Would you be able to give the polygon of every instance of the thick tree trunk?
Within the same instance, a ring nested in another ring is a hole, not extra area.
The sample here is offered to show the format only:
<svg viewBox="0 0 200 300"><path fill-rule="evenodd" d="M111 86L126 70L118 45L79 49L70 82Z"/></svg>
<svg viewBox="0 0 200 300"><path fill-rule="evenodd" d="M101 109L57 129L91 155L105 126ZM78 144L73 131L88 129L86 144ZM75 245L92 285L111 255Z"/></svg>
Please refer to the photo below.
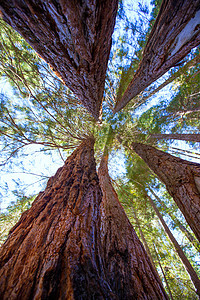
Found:
<svg viewBox="0 0 200 300"><path fill-rule="evenodd" d="M46 1L24 0L20 1L14 0L1 0L0 7L1 14L4 20L22 35L25 39L44 60L49 63L55 72L75 94L94 117L98 120L102 101L108 60L111 46L111 37L113 33L118 4L118 0L78 1L71 1L55 0Z"/></svg>
<svg viewBox="0 0 200 300"><path fill-rule="evenodd" d="M198 252L200 252L200 244L195 238L188 230L173 214L168 211L167 213L173 221L174 223L180 230L188 239ZM148 186L149 191L153 194L156 199L160 204L161 206L165 208L166 212L167 211L167 207L163 201L158 197L152 189Z"/></svg>
<svg viewBox="0 0 200 300"><path fill-rule="evenodd" d="M121 99L117 99L117 103L115 108L115 112L120 110L132 99L147 87L180 61L189 53L191 49L197 46L200 42L200 0L178 0L174 1L168 0L162 1L162 4L159 13L152 30L145 48L142 60L133 78Z"/></svg>
<svg viewBox="0 0 200 300"><path fill-rule="evenodd" d="M171 232L160 213L157 208L154 202L151 198L152 197L147 196L148 199L160 221L164 229L170 240L174 246L176 250L189 275L193 283L196 288L196 292L199 297L200 297L200 281L194 269L185 255L182 249Z"/></svg>
<svg viewBox="0 0 200 300"><path fill-rule="evenodd" d="M163 288L159 278L146 253L142 244L139 240L122 207L119 201L116 193L112 185L108 174L107 157L104 156L101 162L98 173L101 187L103 194L103 198L101 206L101 216L102 220L101 235L101 239L105 255L106 272L108 275L111 288L115 293L119 295L119 299L166 299L168 298Z"/></svg>
<svg viewBox="0 0 200 300"><path fill-rule="evenodd" d="M23 214L20 220L12 229L7 240L0 250L0 298L5 300L10 299L21 299L25 300L36 299L119 299L112 293L106 278L106 276L103 258L104 253L101 246L100 219L100 211L99 207L102 199L102 195L99 184L96 169L93 152L93 140L88 139L68 158L64 166L58 170L56 174L49 180L45 191L40 193L34 202L31 208Z"/></svg>
<svg viewBox="0 0 200 300"><path fill-rule="evenodd" d="M143 159L152 170L165 185L170 195L173 197L179 208L182 212L187 222L193 231L199 241L200 241L200 166L199 164L186 161L154 148L150 146L138 143L132 143L131 146L134 151Z"/></svg>
<svg viewBox="0 0 200 300"><path fill-rule="evenodd" d="M118 300L131 299L167 299L164 290L151 265L144 249L132 228L120 204L113 202L113 191L112 186L104 187L106 182L102 167L100 173L104 196L103 200L96 171L93 149L93 139L87 139L67 160L64 166L49 180L45 191L40 193L29 210L24 213L19 221L12 229L7 240L0 250L0 298L4 300L11 299L21 299L25 300L38 299L114 299ZM116 194L114 200L118 201ZM111 196L110 200L106 196Z"/></svg>
<svg viewBox="0 0 200 300"><path fill-rule="evenodd" d="M164 139L180 140L194 142L199 142L200 144L200 134L151 134L150 137L150 139L155 139L159 140Z"/></svg>

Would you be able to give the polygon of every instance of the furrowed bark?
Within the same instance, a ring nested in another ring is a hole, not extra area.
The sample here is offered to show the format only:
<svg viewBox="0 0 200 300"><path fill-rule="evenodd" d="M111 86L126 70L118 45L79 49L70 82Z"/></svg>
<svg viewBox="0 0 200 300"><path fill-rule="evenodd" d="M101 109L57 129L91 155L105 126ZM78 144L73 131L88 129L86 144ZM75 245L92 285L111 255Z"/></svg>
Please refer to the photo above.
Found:
<svg viewBox="0 0 200 300"><path fill-rule="evenodd" d="M102 198L102 193L99 185L94 158L93 147L94 140L88 138L66 161L65 165L56 172L55 176L51 177L44 192L40 193L29 210L24 213L19 221L11 230L7 240L0 250L0 298L4 300L11 299L21 299L25 300L36 299L118 299L112 292L106 279L103 257L104 253L101 246L100 221L100 205Z"/></svg>
<svg viewBox="0 0 200 300"><path fill-rule="evenodd" d="M101 233L101 239L103 248L105 252L105 258L106 272L108 275L111 288L115 293L119 295L119 299L168 299L160 280L146 253L142 244L138 238L123 209L119 201L116 193L111 183L108 173L107 160L108 156L103 156L98 173L100 184L103 194L103 199L101 205L101 218L102 222Z"/></svg>
<svg viewBox="0 0 200 300"><path fill-rule="evenodd" d="M173 198L176 203L183 214L187 222L200 242L200 165L196 163L189 162L173 156L169 154L151 147L151 146L138 143L132 143L131 148L146 162L149 167L158 177L166 186L169 193Z"/></svg>
<svg viewBox="0 0 200 300"><path fill-rule="evenodd" d="M185 141L196 142L200 143L200 134L151 134L149 138L150 139L155 139L159 140L164 139L181 140Z"/></svg>
<svg viewBox="0 0 200 300"><path fill-rule="evenodd" d="M44 60L49 63L53 70L74 93L93 116L98 120L102 102L107 66L111 45L111 39L114 27L118 4L118 0L87 1L53 0L48 1L24 0L20 1L16 0L2 0L0 4L1 15L6 22L22 35L25 39Z"/></svg>
<svg viewBox="0 0 200 300"><path fill-rule="evenodd" d="M147 198L148 198L150 203L159 219L164 229L170 240L174 246L179 256L189 275L196 289L196 292L199 297L200 297L200 281L194 269L185 255L182 249L178 243L170 230L164 220L162 216L158 210L153 200L147 194Z"/></svg>
<svg viewBox="0 0 200 300"><path fill-rule="evenodd" d="M152 83L168 71L172 67L176 65L180 61L190 52L192 48L196 47L200 42L200 1L196 0L192 1L188 0L176 0L178 1L165 0L162 3L159 13L152 30L145 48L142 60L133 78L121 99L118 99L114 110L114 113L120 110L132 99Z"/></svg>

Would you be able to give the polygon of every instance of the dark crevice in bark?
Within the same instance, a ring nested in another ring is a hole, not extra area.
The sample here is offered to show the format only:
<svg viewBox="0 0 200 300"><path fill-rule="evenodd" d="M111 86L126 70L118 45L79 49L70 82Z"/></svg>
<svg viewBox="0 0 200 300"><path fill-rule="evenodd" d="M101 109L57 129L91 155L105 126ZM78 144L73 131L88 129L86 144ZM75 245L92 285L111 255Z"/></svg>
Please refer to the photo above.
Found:
<svg viewBox="0 0 200 300"><path fill-rule="evenodd" d="M68 158L64 166L50 179L44 192L39 194L32 206L22 217L0 250L0 256L2 263L0 271L0 291L3 299L21 299L25 300L38 299L114 299L118 300L131 299L168 299L141 244L135 234L117 198L117 204L111 200L111 205L107 202L103 204L102 193L96 171L93 149L93 139L88 139ZM114 190L108 187L108 193L113 192L109 195L116 197ZM44 209L43 203L47 203ZM111 214L110 208L114 209ZM125 227L122 226L126 220Z"/></svg>
<svg viewBox="0 0 200 300"><path fill-rule="evenodd" d="M39 194L32 206L21 219L12 231L4 245L1 247L0 254L2 264L0 272L0 291L3 299L64 299L97 299L114 299L108 283L106 285L106 277L100 239L100 213L99 206L101 202L102 196L98 181L93 153L93 142L90 138L80 146L67 160L64 166L50 179L44 192Z"/></svg>

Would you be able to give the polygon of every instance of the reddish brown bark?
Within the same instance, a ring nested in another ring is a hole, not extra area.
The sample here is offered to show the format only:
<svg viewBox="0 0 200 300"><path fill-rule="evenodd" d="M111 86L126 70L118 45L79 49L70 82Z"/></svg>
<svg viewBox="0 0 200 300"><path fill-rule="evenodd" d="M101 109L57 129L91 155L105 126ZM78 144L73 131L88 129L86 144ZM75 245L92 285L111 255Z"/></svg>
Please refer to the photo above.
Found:
<svg viewBox="0 0 200 300"><path fill-rule="evenodd" d="M150 35L144 51L142 60L132 80L121 99L117 99L117 103L115 108L115 112L120 110L132 99L147 87L180 61L189 53L191 49L197 46L200 42L200 28L199 24L200 14L200 1L196 0L192 1L188 0L166 0L162 2L161 8ZM194 16L196 21L194 22Z"/></svg>
<svg viewBox="0 0 200 300"><path fill-rule="evenodd" d="M111 38L114 27L118 4L118 0L78 1L72 1L54 0L46 1L24 0L20 1L16 0L2 0L0 4L0 9L3 19L23 36L26 40L37 52L42 58L48 62L56 73L62 78L65 83L75 94L94 117L98 120L102 101L108 60L111 46Z"/></svg>
<svg viewBox="0 0 200 300"><path fill-rule="evenodd" d="M108 276L112 290L114 291L118 291L119 299L168 299L159 278L146 253L142 244L138 238L123 209L119 201L116 193L112 185L108 174L107 157L104 157L101 162L98 174L103 195L103 199L101 205L101 218L102 222L101 231L101 239L105 255L106 272Z"/></svg>
<svg viewBox="0 0 200 300"><path fill-rule="evenodd" d="M151 147L151 146L138 143L132 143L131 145L133 150L141 157L158 177L166 186L169 193L177 204L179 208L182 212L186 220L196 236L200 242L200 165L196 163L189 162L173 156L169 154Z"/></svg>
<svg viewBox="0 0 200 300"><path fill-rule="evenodd" d="M21 299L25 300L36 299L116 299L109 287L104 270L103 255L100 239L100 212L99 208L102 196L98 181L93 153L93 140L87 140L68 158L64 166L57 171L56 175L49 180L45 191L40 193L29 210L23 214L20 220L12 229L7 240L0 250L0 299Z"/></svg>
<svg viewBox="0 0 200 300"><path fill-rule="evenodd" d="M93 149L93 139L87 139L67 160L64 166L49 180L45 191L40 193L29 210L24 213L18 223L12 228L7 240L0 250L0 298L4 300L11 299L21 299L25 300L38 299L117 299L121 300L128 299L167 299L162 286L141 244L131 226L120 204L113 204L113 190L110 185L106 191L103 185L104 194L112 196L110 205L106 196L103 200L96 171ZM101 181L104 175L100 172ZM128 296L134 294L134 298Z"/></svg>

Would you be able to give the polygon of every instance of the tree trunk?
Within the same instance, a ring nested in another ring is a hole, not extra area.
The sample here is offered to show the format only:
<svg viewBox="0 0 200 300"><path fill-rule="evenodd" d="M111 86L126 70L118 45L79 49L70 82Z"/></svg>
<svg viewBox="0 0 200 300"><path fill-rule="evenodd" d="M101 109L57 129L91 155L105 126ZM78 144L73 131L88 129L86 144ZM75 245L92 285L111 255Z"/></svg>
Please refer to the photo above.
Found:
<svg viewBox="0 0 200 300"><path fill-rule="evenodd" d="M118 0L80 1L66 1L60 0L56 1L28 0L19 1L15 0L1 0L0 7L1 14L4 20L24 37L27 42L31 45L44 60L50 64L54 71L74 93L93 116L98 120L102 101L108 60L111 46L111 39L114 27L118 4Z"/></svg>
<svg viewBox="0 0 200 300"><path fill-rule="evenodd" d="M166 80L156 88L152 91L150 89L149 93L147 90L147 95L143 97L142 98L142 103L143 103L148 99L154 95L166 86L172 82L181 75L183 74L187 74L188 69L195 66L199 63L200 63L200 55L197 55L196 57L189 61L182 67L180 67L178 71L174 73Z"/></svg>
<svg viewBox="0 0 200 300"><path fill-rule="evenodd" d="M196 292L199 297L200 297L200 281L194 269L185 255L182 249L174 237L164 220L157 208L153 200L147 195L148 200L149 198L150 203L159 219L164 229L170 240L174 246L176 250L189 275L196 289Z"/></svg>
<svg viewBox="0 0 200 300"><path fill-rule="evenodd" d="M101 187L103 194L103 198L101 206L102 227L101 228L101 239L105 255L106 272L108 275L112 290L118 295L119 299L168 299L159 278L146 253L142 244L139 240L122 207L119 201L116 193L111 183L108 173L107 160L107 156L104 156L101 162L98 173Z"/></svg>
<svg viewBox="0 0 200 300"><path fill-rule="evenodd" d="M153 244L157 260L160 268L163 275L164 280L166 284L168 292L169 292L170 298L171 300L175 300L174 299L172 295L172 293L170 287L168 283L168 281L162 266L159 255L154 244Z"/></svg>
<svg viewBox="0 0 200 300"><path fill-rule="evenodd" d="M196 236L199 242L200 240L200 165L196 163L189 162L173 156L169 154L162 151L158 150L153 147L139 143L132 143L131 146L134 151L146 162L149 167L158 177L166 186L169 193L174 199L174 200L185 217L186 220Z"/></svg>
<svg viewBox="0 0 200 300"><path fill-rule="evenodd" d="M180 140L194 142L199 142L200 144L200 134L151 134L149 138L151 139L155 139L159 140L163 139L167 139Z"/></svg>
<svg viewBox="0 0 200 300"><path fill-rule="evenodd" d="M155 269L156 271L156 267L153 260L150 250L145 237L143 233L142 229L140 225L140 219L139 221L137 214L138 216L137 210L135 210L131 205L131 210L133 214L133 217L135 221L135 223L139 231L140 237L144 247L148 255L151 262ZM117 184L117 182L114 183L117 185L118 189L119 188L124 191L122 192L125 193L128 198L131 202L132 204L133 202L133 201L129 195L128 195L127 191Z"/></svg>
<svg viewBox="0 0 200 300"><path fill-rule="evenodd" d="M49 180L45 191L40 193L29 210L24 213L19 221L11 230L7 240L0 250L0 294L2 300L13 299L21 299L25 300L38 299L113 299L119 300L132 299L167 299L163 288L143 248L131 226L121 206L118 202L111 208L114 190L109 185L106 189L103 184L104 199L102 195L96 171L93 149L93 139L87 139L67 160L64 166ZM105 182L102 168L100 174L101 181ZM105 193L111 196L111 203L109 204ZM134 294L133 298L128 296Z"/></svg>
<svg viewBox="0 0 200 300"><path fill-rule="evenodd" d="M149 191L153 194L156 199L160 204L160 205L166 209L167 213L173 221L175 225L179 226L178 227L181 231L188 239L198 252L200 252L200 244L198 242L188 230L173 214L168 211L167 212L167 207L163 201L154 193L153 189L152 189L148 186Z"/></svg>
<svg viewBox="0 0 200 300"><path fill-rule="evenodd" d="M115 112L120 110L132 99L147 87L180 61L195 47L200 43L200 4L199 0L180 0L174 1L170 0L166 0L162 2L161 8L151 32L145 48L142 60L133 78L121 99L117 99L117 103L115 108Z"/></svg>
<svg viewBox="0 0 200 300"><path fill-rule="evenodd" d="M0 274L0 289L1 299L21 299L25 300L36 299L118 299L112 292L106 279L105 267L103 257L104 253L101 245L100 220L100 211L99 207L102 199L102 195L96 172L96 167L93 154L93 140L88 139L68 158L64 166L58 170L55 176L51 177L44 192L40 193L34 202L31 208L23 214L20 220L12 229L7 240L1 249L0 256L1 265Z"/></svg>
<svg viewBox="0 0 200 300"><path fill-rule="evenodd" d="M151 262L155 269L156 271L156 269L151 253L148 245L144 235L141 227L140 224L139 220L136 214L136 213L132 207L132 212L137 226L138 228L141 239L141 240L146 251L148 255Z"/></svg>
<svg viewBox="0 0 200 300"><path fill-rule="evenodd" d="M194 113L199 113L200 111L200 106L189 110L185 110L187 109L180 111L180 110L174 113L173 115L174 117L177 116L181 116Z"/></svg>

